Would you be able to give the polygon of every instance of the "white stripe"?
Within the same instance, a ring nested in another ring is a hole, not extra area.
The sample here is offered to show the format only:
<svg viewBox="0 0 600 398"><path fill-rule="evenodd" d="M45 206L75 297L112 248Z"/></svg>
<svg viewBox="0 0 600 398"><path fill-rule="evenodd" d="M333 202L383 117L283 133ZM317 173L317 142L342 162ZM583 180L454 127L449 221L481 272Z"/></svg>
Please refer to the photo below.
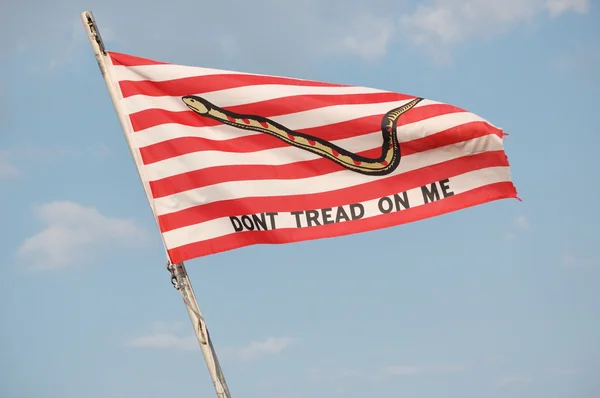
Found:
<svg viewBox="0 0 600 398"><path fill-rule="evenodd" d="M226 74L240 74L245 75L262 76L256 74L233 71L173 64L157 64L155 65L125 66L121 65L111 65L111 76L117 81L140 81L149 80L157 82L200 76Z"/></svg>
<svg viewBox="0 0 600 398"><path fill-rule="evenodd" d="M156 82L211 75L222 75L235 74L251 76L258 76L268 78L275 78L292 79L307 82L314 81L298 77L288 76L269 75L229 70L184 65L170 64L156 64L154 65L126 66L120 65L110 65L111 71L111 76L117 81L129 80L130 81L141 81L148 80ZM319 83L328 83L326 82L316 82Z"/></svg>
<svg viewBox="0 0 600 398"><path fill-rule="evenodd" d="M285 146L260 151L236 153L211 150L209 151L194 152L146 165L145 170L147 176L152 181L205 168L232 165L283 165L303 161L314 160L321 157L316 154L290 146ZM406 142L421 138L470 122L481 120L476 115L468 113L442 115L401 126L397 129L399 143ZM336 140L330 142L353 153L360 152L381 147L382 141L380 130L369 134ZM239 130L233 127L226 126L230 129Z"/></svg>
<svg viewBox="0 0 600 398"><path fill-rule="evenodd" d="M166 243L170 250L171 249L185 245L235 233L228 216L162 233ZM449 188L455 195L463 193L491 184L511 181L508 167L492 167L469 172L449 178ZM276 218L276 229L297 228L295 216L283 211ZM380 215L377 199L362 202L365 212L363 219ZM423 196L419 187L407 191L411 208L417 207L424 204ZM265 182L265 188L269 184ZM302 227L306 226L303 222Z"/></svg>
<svg viewBox="0 0 600 398"><path fill-rule="evenodd" d="M299 95L316 95L320 94L331 95L365 94L378 93L390 93L387 91L365 87L324 87L277 85L270 85L257 85L226 89L203 93L199 94L195 93L189 93L189 95L198 95L220 107L225 107L241 105ZM182 101L180 96L167 96L157 97L141 95L128 97L123 99L122 103L124 107L129 113L133 113L148 109L160 109L168 111L183 111L188 109Z"/></svg>
<svg viewBox="0 0 600 398"><path fill-rule="evenodd" d="M312 194L332 191L388 178L393 176L454 159L487 151L503 150L503 141L497 135L489 135L464 142L409 155L402 158L400 165L394 172L386 176L376 177L359 174L349 170L342 170L338 172L307 178L286 180L230 181L190 190L160 198L154 200L157 215L163 215L200 205L224 200L254 197L267 197L271 196L280 197L293 195Z"/></svg>
<svg viewBox="0 0 600 398"><path fill-rule="evenodd" d="M337 105L294 113L270 117L270 119L283 125L292 130L300 130L325 126L330 124L353 120L373 115L382 115L394 108L406 104L409 100L373 104ZM188 126L172 123L161 124L131 134L131 140L136 147L140 148L181 137L200 137L215 140L224 140L260 134L264 133L236 128L231 126L221 125L206 127L198 127ZM435 104L431 101L425 100L417 104L414 108ZM459 112L463 115L469 114L480 120L484 120L473 114L466 112Z"/></svg>

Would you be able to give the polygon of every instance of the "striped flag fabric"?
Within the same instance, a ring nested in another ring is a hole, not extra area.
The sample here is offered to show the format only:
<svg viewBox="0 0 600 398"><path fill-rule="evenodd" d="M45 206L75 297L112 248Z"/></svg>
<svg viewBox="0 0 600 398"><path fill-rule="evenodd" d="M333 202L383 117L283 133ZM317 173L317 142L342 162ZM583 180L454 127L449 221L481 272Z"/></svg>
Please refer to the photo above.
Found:
<svg viewBox="0 0 600 398"><path fill-rule="evenodd" d="M278 244L333 237L400 225L504 198L517 198L503 144L504 132L479 116L455 106L411 95L364 87L164 63L121 53L108 52L106 80L117 94L115 106L170 260L175 263L256 244Z"/></svg>

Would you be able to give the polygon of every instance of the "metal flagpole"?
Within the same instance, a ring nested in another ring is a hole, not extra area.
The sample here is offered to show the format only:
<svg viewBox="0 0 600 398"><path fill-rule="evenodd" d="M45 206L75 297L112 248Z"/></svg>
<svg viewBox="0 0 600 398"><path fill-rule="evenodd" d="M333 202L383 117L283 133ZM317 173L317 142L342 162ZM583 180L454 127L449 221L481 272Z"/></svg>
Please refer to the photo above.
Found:
<svg viewBox="0 0 600 398"><path fill-rule="evenodd" d="M180 292L191 320L211 378L213 382L218 398L231 398L205 322L200 310L186 270L183 263L173 264L167 262L167 268L171 275L171 281L175 288ZM122 111L118 100L119 98L115 87L110 79L110 74L107 64L108 54L91 11L81 12L81 18L109 93L112 102L124 133L130 130L129 122L126 117L126 113ZM140 175L150 205L154 214L154 209L148 187ZM138 154L133 150L126 133L126 138L134 159L138 159Z"/></svg>

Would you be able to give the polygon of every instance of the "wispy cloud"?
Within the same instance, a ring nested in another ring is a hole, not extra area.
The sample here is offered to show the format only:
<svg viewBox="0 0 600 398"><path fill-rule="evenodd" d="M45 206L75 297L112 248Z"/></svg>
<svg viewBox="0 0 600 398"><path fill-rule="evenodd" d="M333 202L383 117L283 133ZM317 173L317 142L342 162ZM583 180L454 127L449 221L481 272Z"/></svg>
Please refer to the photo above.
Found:
<svg viewBox="0 0 600 398"><path fill-rule="evenodd" d="M552 17L558 16L566 12L570 11L582 14L588 13L590 0L547 0L545 5L548 11Z"/></svg>
<svg viewBox="0 0 600 398"><path fill-rule="evenodd" d="M564 72L570 76L577 79L584 83L596 83L600 78L600 49L596 43L588 42L577 42L569 46L569 50L559 58L554 61L553 65L556 69Z"/></svg>
<svg viewBox="0 0 600 398"><path fill-rule="evenodd" d="M0 180L4 180L13 179L21 176L22 172L17 168L12 159L8 151L6 150L0 150Z"/></svg>
<svg viewBox="0 0 600 398"><path fill-rule="evenodd" d="M131 339L126 342L126 346L134 348L163 349L172 349L180 351L189 351L199 349L196 337L184 328L182 324L175 324L157 323L152 326L150 333ZM251 342L247 345L242 347L234 347L228 346L216 347L217 354L221 357L225 357L241 361L255 361L266 357L278 355L295 343L296 339L285 337L280 338L270 337L264 340Z"/></svg>
<svg viewBox="0 0 600 398"><path fill-rule="evenodd" d="M404 14L400 17L400 26L404 35L412 40L415 46L425 49L436 61L444 63L449 61L451 49L458 44L471 39L480 40L503 34L521 24L529 23L539 16L545 14L555 17L567 12L573 12L586 13L588 8L588 0L549 0L545 2L540 0L433 0L428 2L420 2L412 12Z"/></svg>
<svg viewBox="0 0 600 398"><path fill-rule="evenodd" d="M513 220L513 224L516 229L521 230L530 230L531 226L529 220L524 216L518 216Z"/></svg>
<svg viewBox="0 0 600 398"><path fill-rule="evenodd" d="M521 215L514 218L511 223L512 229L506 233L505 238L508 240L516 240L521 232L530 231L532 228L530 222L525 216Z"/></svg>
<svg viewBox="0 0 600 398"><path fill-rule="evenodd" d="M182 337L169 333L153 333L155 334L139 337L134 339L127 343L128 347L147 348L171 349L180 350L193 350L198 349L197 339L193 336Z"/></svg>
<svg viewBox="0 0 600 398"><path fill-rule="evenodd" d="M562 263L564 267L569 268L577 267L578 261L573 255L569 254L565 254L562 259Z"/></svg>
<svg viewBox="0 0 600 398"><path fill-rule="evenodd" d="M393 22L389 16L380 16L372 14L368 12L362 12L356 15L347 17L346 23L340 23L329 28L330 33L315 46L321 50L321 53L335 56L340 55L346 56L347 55L370 61L380 59L386 55L394 38L395 28ZM350 26L354 27L351 29L347 28Z"/></svg>
<svg viewBox="0 0 600 398"><path fill-rule="evenodd" d="M469 367L464 364L433 364L418 366L412 365L395 366L387 367L378 374L383 377L399 377L414 376L424 374L437 374L454 373L466 371Z"/></svg>
<svg viewBox="0 0 600 398"><path fill-rule="evenodd" d="M58 269L65 268L98 252L101 246L107 243L115 245L132 245L144 242L147 232L133 220L111 217L103 214L96 208L69 201L58 201L37 206L33 209L35 216L45 224L44 228L39 232L24 240L18 249L17 257L33 269Z"/></svg>
<svg viewBox="0 0 600 398"><path fill-rule="evenodd" d="M585 258L568 253L562 257L561 262L563 267L568 269L587 268L593 267L599 265L600 261L594 261L593 259Z"/></svg>
<svg viewBox="0 0 600 398"><path fill-rule="evenodd" d="M265 340L259 341L252 341L247 346L238 348L232 347L224 347L223 351L225 355L244 361L250 361L260 359L269 356L278 355L295 343L296 339L288 337L284 337L278 338L274 337L270 337Z"/></svg>
<svg viewBox="0 0 600 398"><path fill-rule="evenodd" d="M510 375L512 376L507 376L500 379L498 383L499 386L504 388L516 386L530 383L534 380L532 378L526 375Z"/></svg>
<svg viewBox="0 0 600 398"><path fill-rule="evenodd" d="M124 344L128 347L137 348L160 349L171 349L181 351L190 351L199 349L197 338L192 334L188 333L184 335L178 333L184 326L179 323L170 324L161 322L152 325L151 332L147 334L131 339Z"/></svg>
<svg viewBox="0 0 600 398"><path fill-rule="evenodd" d="M415 377L428 374L447 374L464 372L471 368L469 365L460 363L450 363L446 364L405 365L397 365L385 367L374 371L363 371L352 369L343 369L332 372L325 372L313 370L311 372L313 379L322 381L335 382L343 380L352 379L356 380L360 379L373 382L379 382L383 380L396 378Z"/></svg>
<svg viewBox="0 0 600 398"><path fill-rule="evenodd" d="M559 369L554 371L551 373L557 376L570 376L575 375L580 373L579 370L573 369Z"/></svg>

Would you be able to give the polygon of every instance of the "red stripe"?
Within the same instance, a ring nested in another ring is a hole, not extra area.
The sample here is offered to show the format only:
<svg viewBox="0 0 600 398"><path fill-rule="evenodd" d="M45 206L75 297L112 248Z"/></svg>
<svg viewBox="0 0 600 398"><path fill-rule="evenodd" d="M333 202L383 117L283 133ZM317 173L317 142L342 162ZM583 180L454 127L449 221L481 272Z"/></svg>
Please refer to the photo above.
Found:
<svg viewBox="0 0 600 398"><path fill-rule="evenodd" d="M408 100L414 98L403 94L391 93L370 93L366 94L326 95L298 95L227 107L223 108L235 113L251 115L260 115L264 117L270 117L284 115L338 105L349 105L382 103ZM166 123L175 123L189 126L200 127L214 126L220 124L217 120L198 116L192 110L176 111L169 111L159 108L151 108L130 114L133 130L138 131Z"/></svg>
<svg viewBox="0 0 600 398"><path fill-rule="evenodd" d="M440 163L379 180L332 191L316 193L278 197L255 197L217 201L167 214L158 217L161 232L164 232L222 217L243 214L253 214L270 211L291 211L299 209L324 208L365 201L370 199L408 190L429 183L483 168L492 167L508 167L508 161L503 151L490 151L460 158Z"/></svg>
<svg viewBox="0 0 600 398"><path fill-rule="evenodd" d="M156 61L149 59L129 55L116 52L108 52L113 65L130 66L157 65L163 65L168 63Z"/></svg>
<svg viewBox="0 0 600 398"><path fill-rule="evenodd" d="M150 164L170 158L201 151L215 151L239 153L245 153L284 147L289 145L274 137L264 134L256 134L225 140L215 140L199 137L180 137L139 148L144 164ZM300 132L332 141L354 137L379 131L383 114L380 114L329 125L297 130ZM443 104L435 104L412 109L399 120L401 125L420 121L432 117L451 113L462 112L460 108Z"/></svg>
<svg viewBox="0 0 600 398"><path fill-rule="evenodd" d="M180 96L192 94L198 94L227 89L256 85L265 85L272 84L298 86L333 87L349 87L346 85L292 78L262 75L256 75L240 73L229 73L227 74L215 74L181 78L163 81L153 81L149 80L133 81L125 80L119 82L120 87L124 98L135 95L158 96Z"/></svg>
<svg viewBox="0 0 600 398"><path fill-rule="evenodd" d="M340 166L323 157L312 160L304 161L275 166L255 165L232 165L211 167L171 176L160 180L150 181L150 186L154 199L193 189L229 181L308 178L340 171ZM460 142L493 134L502 137L501 131L484 122L471 122L425 137L401 144L401 156L405 156ZM373 158L379 156L381 148L375 148L360 152L359 155ZM257 139L262 136L265 140L274 138L268 136L258 135Z"/></svg>
<svg viewBox="0 0 600 398"><path fill-rule="evenodd" d="M401 211L353 221L311 227L292 229L283 229L264 231L245 231L186 245L168 250L168 254L172 263L177 263L204 256L256 244L280 244L334 237L364 232L396 226L448 213L500 199L517 198L516 190L511 181L486 185L467 192L454 195L445 199Z"/></svg>

